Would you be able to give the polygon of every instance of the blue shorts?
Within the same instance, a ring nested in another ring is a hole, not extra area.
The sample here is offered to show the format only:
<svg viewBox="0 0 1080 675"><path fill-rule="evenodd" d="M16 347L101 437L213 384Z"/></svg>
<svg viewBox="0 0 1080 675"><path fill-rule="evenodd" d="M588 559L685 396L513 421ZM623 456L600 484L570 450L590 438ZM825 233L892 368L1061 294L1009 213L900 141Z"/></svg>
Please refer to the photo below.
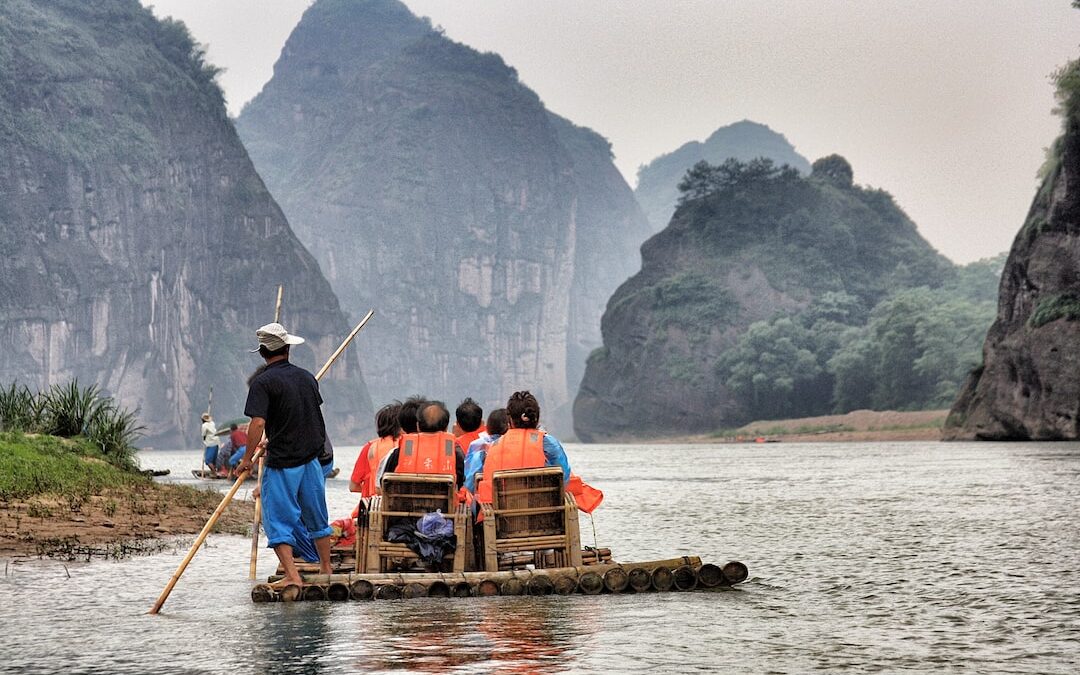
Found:
<svg viewBox="0 0 1080 675"><path fill-rule="evenodd" d="M309 533L312 539L319 539L331 535L325 496L325 480L317 457L301 466L284 469L265 467L262 477L262 521L268 540L268 546L272 548L280 544L288 544L296 548L295 532L302 526Z"/></svg>
<svg viewBox="0 0 1080 675"><path fill-rule="evenodd" d="M217 457L218 445L211 446L205 446L203 463L209 466L215 466Z"/></svg>
<svg viewBox="0 0 1080 675"><path fill-rule="evenodd" d="M228 461L230 467L236 467L240 461L243 457L246 450L246 446L240 446L231 456Z"/></svg>
<svg viewBox="0 0 1080 675"><path fill-rule="evenodd" d="M322 473L325 478L329 478L329 474L333 471L334 467L334 463L332 459L331 461L324 465L320 465Z"/></svg>

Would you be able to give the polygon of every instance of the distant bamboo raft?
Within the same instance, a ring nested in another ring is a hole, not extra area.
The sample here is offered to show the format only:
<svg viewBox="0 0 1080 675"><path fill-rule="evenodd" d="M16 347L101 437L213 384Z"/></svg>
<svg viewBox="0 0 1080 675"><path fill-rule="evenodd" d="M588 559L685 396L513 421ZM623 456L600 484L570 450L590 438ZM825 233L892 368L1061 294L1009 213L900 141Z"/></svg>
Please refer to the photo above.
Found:
<svg viewBox="0 0 1080 675"><path fill-rule="evenodd" d="M684 591L727 587L744 581L748 575L747 566L734 560L722 566L704 564L695 555L677 558L639 563L601 563L582 566L493 572L348 574L308 575L303 586L289 585L283 588L275 588L268 584L259 584L252 589L251 596L254 602L317 600L343 601L347 600L404 599L424 597L478 597L498 595L551 595Z"/></svg>

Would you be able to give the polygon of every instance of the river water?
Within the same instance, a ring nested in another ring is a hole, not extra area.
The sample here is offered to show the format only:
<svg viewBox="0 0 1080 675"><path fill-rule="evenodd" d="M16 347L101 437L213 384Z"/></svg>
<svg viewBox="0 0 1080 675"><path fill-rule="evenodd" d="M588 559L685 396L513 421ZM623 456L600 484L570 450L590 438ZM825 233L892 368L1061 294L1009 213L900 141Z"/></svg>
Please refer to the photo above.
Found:
<svg viewBox="0 0 1080 675"><path fill-rule="evenodd" d="M691 554L717 564L739 559L749 565L750 579L730 592L328 603L252 604L247 577L249 539L215 534L195 558L158 617L146 614L187 550L190 539L161 554L122 561L4 563L0 586L0 672L26 673L503 672L507 673L738 672L794 673L848 669L861 671L1080 672L1080 444L873 443L676 446L618 445L567 445L574 469L607 494L595 517L595 541L625 562ZM327 483L331 517L345 515L354 504L346 482L357 448L338 449L342 476ZM188 482L199 452L143 452L143 468L170 468L170 479ZM260 578L273 573L273 553L260 555ZM593 544L593 526L582 519L583 543Z"/></svg>

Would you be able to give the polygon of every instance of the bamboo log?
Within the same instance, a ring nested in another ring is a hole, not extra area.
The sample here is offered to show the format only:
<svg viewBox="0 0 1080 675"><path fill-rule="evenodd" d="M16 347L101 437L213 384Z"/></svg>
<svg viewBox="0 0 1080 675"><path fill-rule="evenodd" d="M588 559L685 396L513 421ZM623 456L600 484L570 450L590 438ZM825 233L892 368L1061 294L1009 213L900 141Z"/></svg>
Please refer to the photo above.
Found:
<svg viewBox="0 0 1080 675"><path fill-rule="evenodd" d="M426 595L430 597L449 598L451 594L451 589L445 582L439 581L434 581L427 588Z"/></svg>
<svg viewBox="0 0 1080 675"><path fill-rule="evenodd" d="M386 584L378 587L375 593L375 598L381 600L385 600L400 599L403 594L403 588L395 584Z"/></svg>
<svg viewBox="0 0 1080 675"><path fill-rule="evenodd" d="M452 589L452 596L460 598L470 597L472 589L468 583L463 581L455 584Z"/></svg>
<svg viewBox="0 0 1080 675"><path fill-rule="evenodd" d="M640 567L634 567L627 574L629 586L636 592L644 592L652 589L652 578L650 572Z"/></svg>
<svg viewBox="0 0 1080 675"><path fill-rule="evenodd" d="M500 588L498 583L491 579L484 579L476 587L476 594L481 597L487 597L499 595L500 591Z"/></svg>
<svg viewBox="0 0 1080 675"><path fill-rule="evenodd" d="M328 596L326 587L319 585L307 585L303 587L303 600L308 601L317 601L326 600Z"/></svg>
<svg viewBox="0 0 1080 675"><path fill-rule="evenodd" d="M652 586L656 591L665 592L671 590L674 583L673 572L666 566L661 566L654 569L651 575Z"/></svg>
<svg viewBox="0 0 1080 675"><path fill-rule="evenodd" d="M625 591L629 582L628 576L625 570L620 567L609 569L604 575L604 586L610 591L614 593L619 593Z"/></svg>
<svg viewBox="0 0 1080 675"><path fill-rule="evenodd" d="M553 593L555 589L553 581L549 575L537 575L529 579L526 586L528 594L536 596L543 595L549 595Z"/></svg>
<svg viewBox="0 0 1080 675"><path fill-rule="evenodd" d="M604 583L603 578L598 573L589 571L583 574L579 577L578 587L585 595L595 595L601 593L604 588Z"/></svg>
<svg viewBox="0 0 1080 675"><path fill-rule="evenodd" d="M703 564L698 570L698 581L701 586L705 588L711 588L719 585L724 582L723 572L718 566L711 564Z"/></svg>
<svg viewBox="0 0 1080 675"><path fill-rule="evenodd" d="M327 596L329 600L337 602L349 600L351 594L350 587L343 583L337 582L329 585L327 589Z"/></svg>
<svg viewBox="0 0 1080 675"><path fill-rule="evenodd" d="M520 578L512 577L505 580L500 584L499 589L501 595L513 595L511 596L521 595L525 589L525 584Z"/></svg>
<svg viewBox="0 0 1080 675"><path fill-rule="evenodd" d="M746 565L737 561L731 561L724 565L722 569L723 575L726 582L731 585L745 581L748 576L748 569Z"/></svg>
<svg viewBox="0 0 1080 675"><path fill-rule="evenodd" d="M278 592L278 599L283 602L293 602L301 599L303 592L301 586L294 584L289 584Z"/></svg>
<svg viewBox="0 0 1080 675"><path fill-rule="evenodd" d="M276 594L273 589L267 584L257 584L252 588L251 592L252 602L259 603L274 602Z"/></svg>
<svg viewBox="0 0 1080 675"><path fill-rule="evenodd" d="M402 590L402 597L406 599L420 598L426 596L428 591L428 586L423 584L413 582L415 583L410 583L404 586Z"/></svg>
<svg viewBox="0 0 1080 675"><path fill-rule="evenodd" d="M578 584L578 578L575 576L556 576L552 579L554 592L559 595L568 595L572 594L576 591Z"/></svg>
<svg viewBox="0 0 1080 675"><path fill-rule="evenodd" d="M674 571L673 576L674 586L677 590L684 591L692 590L697 587L698 579L697 574L695 570L688 566L681 566Z"/></svg>
<svg viewBox="0 0 1080 675"><path fill-rule="evenodd" d="M359 579L354 581L349 585L350 591L350 597L354 600L370 600L374 598L375 588L373 584L369 581L364 579Z"/></svg>

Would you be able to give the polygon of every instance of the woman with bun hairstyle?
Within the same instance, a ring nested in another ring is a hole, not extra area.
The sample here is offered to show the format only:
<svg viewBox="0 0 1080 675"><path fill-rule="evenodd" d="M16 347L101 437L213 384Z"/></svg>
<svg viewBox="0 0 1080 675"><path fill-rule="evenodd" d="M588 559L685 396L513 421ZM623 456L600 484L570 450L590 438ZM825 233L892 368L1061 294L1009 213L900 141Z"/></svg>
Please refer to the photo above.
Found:
<svg viewBox="0 0 1080 675"><path fill-rule="evenodd" d="M570 468L564 449L559 441L539 428L540 416L540 407L535 397L528 391L518 391L511 396L506 407L510 428L488 449L483 466L483 480L478 487L476 495L478 501L488 503L492 501L491 488L494 471L555 466L562 468L564 484L570 479Z"/></svg>

